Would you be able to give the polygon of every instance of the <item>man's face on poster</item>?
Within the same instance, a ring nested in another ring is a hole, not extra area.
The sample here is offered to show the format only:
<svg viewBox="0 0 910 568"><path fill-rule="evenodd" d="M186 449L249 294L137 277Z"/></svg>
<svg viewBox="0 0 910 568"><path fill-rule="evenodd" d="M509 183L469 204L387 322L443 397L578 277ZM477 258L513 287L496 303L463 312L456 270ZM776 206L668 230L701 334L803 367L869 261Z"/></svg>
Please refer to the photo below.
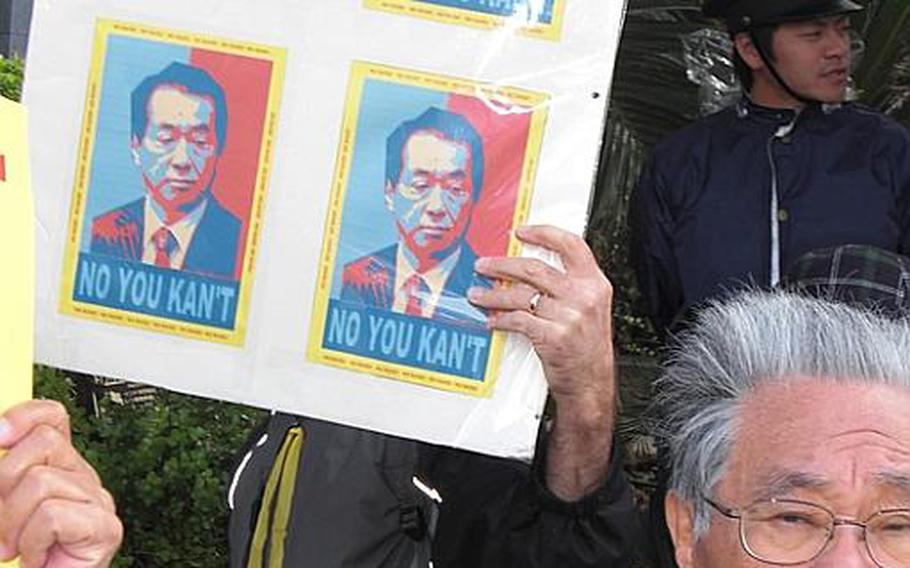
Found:
<svg viewBox="0 0 910 568"><path fill-rule="evenodd" d="M394 215L400 237L413 254L421 261L439 260L450 254L461 241L468 226L474 203L472 179L472 159L470 147L466 144L445 138L441 133L430 130L416 132L409 137L402 150L402 169L397 185L387 184L385 195L387 205Z"/></svg>
<svg viewBox="0 0 910 568"><path fill-rule="evenodd" d="M178 86L162 85L153 90L147 109L147 126L142 140L133 139L132 148L134 159L141 172L146 189L157 204L170 215L188 212L199 202L210 185L215 174L218 157L217 152L216 119L213 101L210 97L193 94Z"/></svg>

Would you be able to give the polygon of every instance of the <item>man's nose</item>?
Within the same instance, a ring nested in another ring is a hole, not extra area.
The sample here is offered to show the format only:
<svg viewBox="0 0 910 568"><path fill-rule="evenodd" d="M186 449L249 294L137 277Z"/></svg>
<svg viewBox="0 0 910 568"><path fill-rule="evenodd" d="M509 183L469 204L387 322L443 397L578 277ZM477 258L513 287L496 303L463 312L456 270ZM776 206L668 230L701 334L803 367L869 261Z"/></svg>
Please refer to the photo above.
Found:
<svg viewBox="0 0 910 568"><path fill-rule="evenodd" d="M836 57L845 58L849 56L852 43L852 39L849 30L833 30L828 33L825 55L828 57Z"/></svg>
<svg viewBox="0 0 910 568"><path fill-rule="evenodd" d="M171 156L170 165L182 173L188 172L192 166L189 154L189 150L187 141L181 137L177 141Z"/></svg>
<svg viewBox="0 0 910 568"><path fill-rule="evenodd" d="M443 195L445 191L441 185L437 183L430 187L426 203L425 210L430 214L436 216L443 216L447 210Z"/></svg>
<svg viewBox="0 0 910 568"><path fill-rule="evenodd" d="M861 527L847 525L837 527L833 539L823 553L810 565L814 568L878 568L871 557L864 540L864 532Z"/></svg>

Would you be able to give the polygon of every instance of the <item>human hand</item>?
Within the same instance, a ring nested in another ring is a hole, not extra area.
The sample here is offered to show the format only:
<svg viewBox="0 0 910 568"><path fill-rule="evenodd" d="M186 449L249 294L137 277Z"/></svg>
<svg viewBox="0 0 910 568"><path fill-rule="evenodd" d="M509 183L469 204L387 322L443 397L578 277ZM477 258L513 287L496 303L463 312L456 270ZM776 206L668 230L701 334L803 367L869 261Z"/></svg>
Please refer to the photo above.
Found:
<svg viewBox="0 0 910 568"><path fill-rule="evenodd" d="M39 400L23 403L7 411L0 420L0 447L8 452L0 460L0 560L10 560L18 555L23 568L95 568L109 565L122 539L122 526L116 515L112 496L103 488L96 472L73 447L70 438L69 418L63 406L56 402Z"/></svg>
<svg viewBox="0 0 910 568"><path fill-rule="evenodd" d="M550 436L548 459L548 484L553 492L564 499L573 500L592 490L601 481L609 462L614 421L616 385L612 344L612 285L600 270L592 253L581 237L549 225L518 228L516 235L523 242L547 248L560 255L566 271L560 271L537 259L525 258L486 258L478 260L476 268L480 274L514 284L489 290L473 288L469 296L472 302L491 311L487 324L494 329L521 333L529 338L542 362L551 395L556 403L556 420Z"/></svg>
<svg viewBox="0 0 910 568"><path fill-rule="evenodd" d="M588 400L600 403L613 400L614 394L611 318L612 286L599 268L591 251L581 238L569 232L550 226L519 227L516 234L523 242L547 248L559 254L565 267L565 273L539 260L528 258L484 258L477 260L477 271L489 277L513 283L512 287L499 287L487 290L480 288L472 289L470 297L472 302L492 311L488 319L490 328L521 333L529 338L542 361L551 394L556 401L577 402ZM530 311L530 302L537 291L543 293L534 311Z"/></svg>

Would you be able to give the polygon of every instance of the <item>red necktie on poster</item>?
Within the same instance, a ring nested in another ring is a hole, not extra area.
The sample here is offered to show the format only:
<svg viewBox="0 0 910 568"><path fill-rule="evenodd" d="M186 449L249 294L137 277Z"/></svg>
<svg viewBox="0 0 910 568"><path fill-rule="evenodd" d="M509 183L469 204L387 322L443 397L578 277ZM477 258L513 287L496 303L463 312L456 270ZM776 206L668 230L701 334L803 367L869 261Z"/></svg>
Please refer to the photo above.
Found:
<svg viewBox="0 0 910 568"><path fill-rule="evenodd" d="M155 265L162 268L171 268L171 254L176 246L176 239L167 227L162 227L154 233L152 238L156 253L155 260Z"/></svg>
<svg viewBox="0 0 910 568"><path fill-rule="evenodd" d="M407 297L405 314L415 316L423 316L424 299L427 295L429 291L428 287L421 276L415 273L405 282L404 287Z"/></svg>

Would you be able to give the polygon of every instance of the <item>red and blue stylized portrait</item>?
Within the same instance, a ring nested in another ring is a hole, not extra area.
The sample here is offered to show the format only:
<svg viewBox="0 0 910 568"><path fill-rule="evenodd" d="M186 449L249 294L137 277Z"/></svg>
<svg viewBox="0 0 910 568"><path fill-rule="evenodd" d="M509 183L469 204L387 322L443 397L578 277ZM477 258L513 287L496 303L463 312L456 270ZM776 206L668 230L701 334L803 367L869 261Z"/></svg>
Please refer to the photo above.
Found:
<svg viewBox="0 0 910 568"><path fill-rule="evenodd" d="M530 191L530 183L522 177L529 159L533 108L499 106L480 94L471 95L472 85L454 82L433 88L433 76L402 71L402 78L383 78L383 67L355 64L354 81L361 81L358 100L347 103L356 107L356 121L349 121L343 129L353 144L343 144L340 159L344 173L344 198L338 226L329 226L330 242L338 242L331 265L331 287L323 301L327 301L319 348L474 381L485 380L494 336L487 328L487 314L467 300L471 287L491 287L495 284L473 270L479 256L506 256L520 196Z"/></svg>
<svg viewBox="0 0 910 568"><path fill-rule="evenodd" d="M382 200L397 235L396 242L345 264L342 271L341 299L412 315L466 326L485 327L485 315L466 300L467 292L470 286L490 287L491 282L473 272L477 255L466 238L474 211L483 189L484 167L484 146L480 135L464 115L432 105L417 116L400 124L387 138Z"/></svg>
<svg viewBox="0 0 910 568"><path fill-rule="evenodd" d="M225 207L213 193L213 183L224 149L229 118L225 90L204 68L173 61L160 71L143 79L131 94L131 127L129 151L141 179L142 191L139 197L92 218L89 251L154 265L161 268L177 269L227 280L236 280L241 226L240 218Z"/></svg>
<svg viewBox="0 0 910 568"><path fill-rule="evenodd" d="M118 32L117 24L106 24L103 62L97 82L98 92L90 90L87 120L91 117L92 98L97 96L97 111L91 143L90 172L85 184L78 257L73 277L72 301L229 331L235 327L243 282L251 210L260 188L257 184L274 68L272 60L167 41Z"/></svg>

